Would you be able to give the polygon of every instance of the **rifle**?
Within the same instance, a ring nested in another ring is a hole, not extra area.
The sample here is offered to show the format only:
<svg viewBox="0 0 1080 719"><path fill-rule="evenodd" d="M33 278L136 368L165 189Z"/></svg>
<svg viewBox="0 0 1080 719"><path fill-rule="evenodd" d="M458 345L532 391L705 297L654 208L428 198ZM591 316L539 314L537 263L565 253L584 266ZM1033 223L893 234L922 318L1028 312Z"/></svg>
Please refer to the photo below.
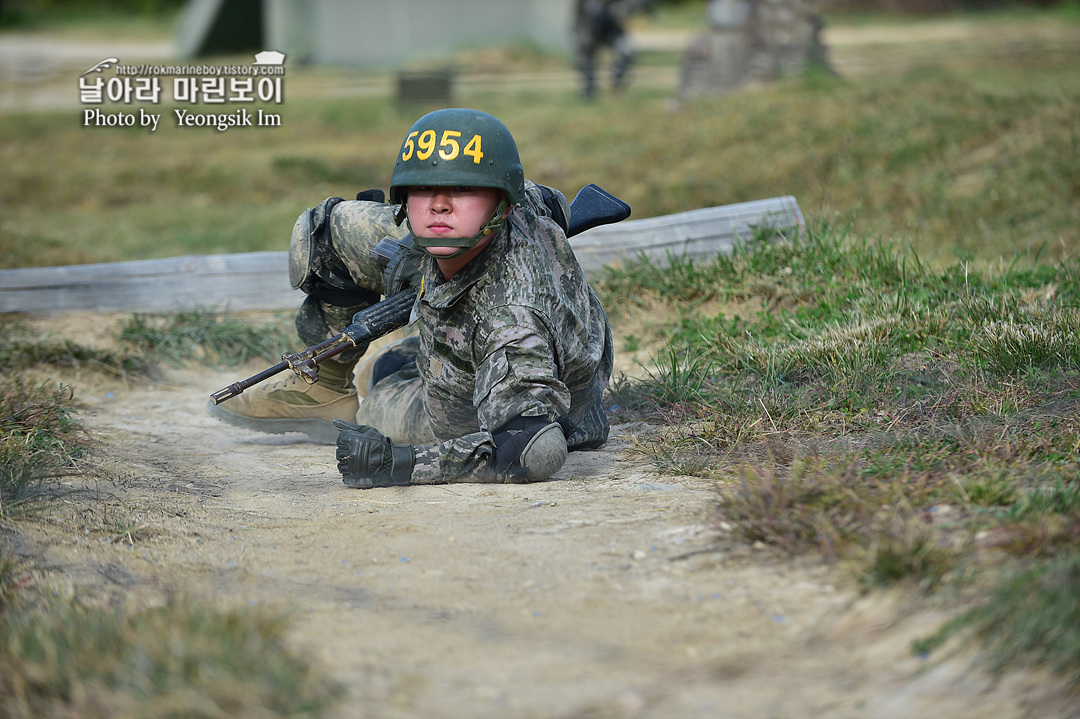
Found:
<svg viewBox="0 0 1080 719"><path fill-rule="evenodd" d="M318 382L318 365L353 347L368 343L407 324L417 294L415 288L408 288L356 313L351 324L340 333L322 342L295 353L284 353L281 362L248 378L232 384L210 395L210 401L216 405L240 394L245 390L289 368L310 385ZM591 182L578 192L571 204L571 216L565 229L568 238L600 225L617 222L627 218L631 211L630 206ZM397 242L386 238L371 249L372 257L384 267L393 256Z"/></svg>

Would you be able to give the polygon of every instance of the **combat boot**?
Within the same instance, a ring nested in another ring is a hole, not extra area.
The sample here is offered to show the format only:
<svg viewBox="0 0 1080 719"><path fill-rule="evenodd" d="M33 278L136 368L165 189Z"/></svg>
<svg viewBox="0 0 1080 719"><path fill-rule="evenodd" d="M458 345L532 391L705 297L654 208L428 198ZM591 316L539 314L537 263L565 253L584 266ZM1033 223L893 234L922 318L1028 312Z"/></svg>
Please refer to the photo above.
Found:
<svg viewBox="0 0 1080 719"><path fill-rule="evenodd" d="M291 372L287 378L267 382L221 404L207 403L207 412L217 419L235 426L261 432L277 434L296 432L306 434L312 442L335 445L339 432L331 424L334 418L354 423L359 405L358 395L351 382L353 366L328 360L319 366L320 381L310 385Z"/></svg>
<svg viewBox="0 0 1080 719"><path fill-rule="evenodd" d="M415 367L416 357L419 351L419 337L411 335L390 342L358 363L355 373L354 382L361 398L366 398L371 389L381 380L411 365Z"/></svg>

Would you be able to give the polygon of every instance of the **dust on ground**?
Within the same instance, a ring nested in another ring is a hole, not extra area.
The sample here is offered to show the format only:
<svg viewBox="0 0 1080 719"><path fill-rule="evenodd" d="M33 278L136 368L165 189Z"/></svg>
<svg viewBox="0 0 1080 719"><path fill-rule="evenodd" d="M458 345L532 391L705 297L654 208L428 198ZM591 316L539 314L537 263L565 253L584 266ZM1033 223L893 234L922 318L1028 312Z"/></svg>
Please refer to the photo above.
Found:
<svg viewBox="0 0 1080 719"><path fill-rule="evenodd" d="M1023 672L995 681L973 664L970 652L923 658L912 653L911 641L933 632L948 615L947 601L923 601L903 592L862 594L844 569L811 558L787 559L736 541L717 526L715 483L705 478L659 474L633 448L647 425L618 425L602 451L574 453L555 478L532 485L456 485L351 490L340 482L331 447L307 443L300 435L266 436L220 424L204 412L208 394L263 367L253 366L225 370L167 369L155 384L85 372L73 378L82 419L95 444L81 474L64 480L78 492L34 524L20 523L12 540L42 581L74 595L133 606L161 604L170 593L188 593L220 607L257 606L291 613L290 643L348 689L336 717L713 717L750 718L1076 717L1076 698L1043 672ZM75 341L106 345L116 318L76 314L50 326Z"/></svg>

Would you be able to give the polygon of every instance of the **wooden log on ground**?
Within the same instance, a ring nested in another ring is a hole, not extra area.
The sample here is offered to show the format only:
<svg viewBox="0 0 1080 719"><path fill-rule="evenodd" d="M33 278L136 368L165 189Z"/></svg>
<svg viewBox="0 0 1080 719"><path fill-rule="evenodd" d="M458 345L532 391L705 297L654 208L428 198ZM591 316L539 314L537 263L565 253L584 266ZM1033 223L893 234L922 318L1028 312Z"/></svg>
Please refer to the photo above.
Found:
<svg viewBox="0 0 1080 719"><path fill-rule="evenodd" d="M230 311L298 308L305 296L290 286L286 251L180 257L111 263L0 270L0 312L10 313L49 314L68 311L115 311L139 313L166 313L195 310Z"/></svg>
<svg viewBox="0 0 1080 719"><path fill-rule="evenodd" d="M670 257L704 258L730 252L736 243L752 240L756 227L767 227L786 233L805 232L805 221L795 198L791 196L780 197L688 211L681 213L641 219L631 219L615 224L596 227L570 240L581 266L588 272L597 272L604 266L645 255L655 264L665 267Z"/></svg>
<svg viewBox="0 0 1080 719"><path fill-rule="evenodd" d="M0 313L50 314L71 311L109 311L143 313L167 313L203 309L211 311L282 310L297 309L305 296L290 286L285 251L196 256L97 264L0 270ZM593 228L570 240L585 271L595 273L603 267L643 255L659 265L665 265L671 256L684 256L699 259L730 251L736 242L751 240L756 227L768 227L787 232L805 231L804 218L794 197L786 196L622 222Z"/></svg>

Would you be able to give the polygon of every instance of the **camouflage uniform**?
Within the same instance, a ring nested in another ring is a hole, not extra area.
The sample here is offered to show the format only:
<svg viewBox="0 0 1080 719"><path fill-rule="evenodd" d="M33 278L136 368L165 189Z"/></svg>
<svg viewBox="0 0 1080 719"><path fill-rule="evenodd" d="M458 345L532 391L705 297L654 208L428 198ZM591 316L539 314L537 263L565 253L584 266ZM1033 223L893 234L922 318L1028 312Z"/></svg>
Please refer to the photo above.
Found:
<svg viewBox="0 0 1080 719"><path fill-rule="evenodd" d="M320 374L329 384L269 383L230 411L208 402L208 412L222 421L261 432L303 432L317 442L334 433L338 468L347 487L366 488L455 481L540 481L559 471L569 450L595 448L606 442L609 429L602 405L602 393L613 369L611 331L602 308L565 238L571 207L560 192L526 182L514 138L494 115L466 108L435 110L416 121L401 144L390 185L390 204L381 201L381 192L362 192L354 202L332 197L298 217L289 245L289 282L309 296L295 320L299 335L312 346L343 329L356 311L411 287L416 293L410 324L418 336L380 351L353 372L353 367L368 346L359 346L323 364ZM425 220L430 236L412 234L409 194L415 187L418 217L436 217L449 210L453 222L455 189L441 190L423 199L430 188L492 188L475 208L488 213L487 218L463 236L459 227L447 235ZM389 255L386 269L372 259L372 250ZM388 236L398 241L378 246Z"/></svg>
<svg viewBox="0 0 1080 719"><path fill-rule="evenodd" d="M544 417L563 424L569 450L595 448L607 441L609 428L600 397L613 369L612 340L607 318L561 229L534 202L510 210L504 226L483 252L451 279L443 282L433 257L423 259L424 285L411 316L419 335L398 348L416 359L376 384L361 403L356 423L375 427L397 443L415 444L416 461L411 478L412 483L501 482L491 466L495 447L491 432L517 416ZM347 266L360 261L346 241L340 247Z"/></svg>

